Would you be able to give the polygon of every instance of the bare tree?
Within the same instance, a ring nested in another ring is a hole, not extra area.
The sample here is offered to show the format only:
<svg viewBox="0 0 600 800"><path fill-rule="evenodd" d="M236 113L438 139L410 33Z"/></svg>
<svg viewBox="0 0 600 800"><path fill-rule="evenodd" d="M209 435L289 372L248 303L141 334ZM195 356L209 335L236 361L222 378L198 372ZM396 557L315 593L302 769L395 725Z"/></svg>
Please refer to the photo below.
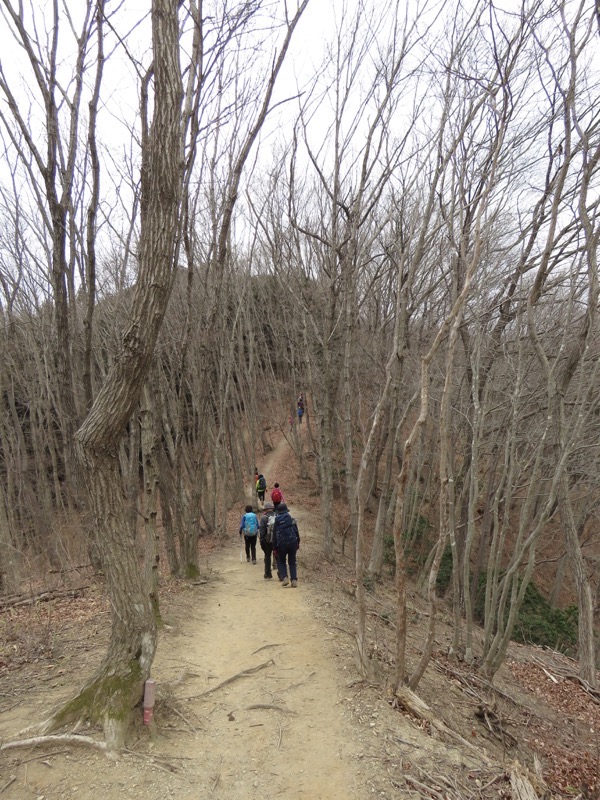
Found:
<svg viewBox="0 0 600 800"><path fill-rule="evenodd" d="M62 447L68 448L83 410L75 386L72 352L73 309L75 289L73 251L69 249L69 234L75 202L76 167L79 151L79 132L86 63L93 30L102 15L103 3L86 0L79 34L72 29L76 53L71 86L67 87L61 82L59 36L63 31L58 0L52 2L50 35L47 43L38 40L37 32L46 26L34 27L33 33L28 30L28 23L23 5L3 0L4 17L12 34L25 54L43 112L43 140L46 145L45 152L33 127L33 108L26 107L4 65L0 66L0 89L6 101L7 111L0 112L0 120L39 201L38 208L50 241L50 275L55 310L56 332L54 354L56 362L61 424L64 428ZM71 460L65 450L62 456L70 487L77 486L73 476L69 476Z"/></svg>
<svg viewBox="0 0 600 800"><path fill-rule="evenodd" d="M143 132L139 276L133 295L130 323L125 333L121 350L85 421L77 433L77 451L84 470L98 530L97 537L113 612L110 645L101 665L78 695L53 716L46 727L52 729L84 714L103 723L108 746L121 747L124 741L130 712L141 696L144 682L149 674L156 646L156 621L127 527L121 479L116 453L123 430L138 400L140 389L149 371L154 347L168 302L176 260L183 175L182 162L183 147L181 109L183 95L179 57L179 23L176 5L168 0L154 0L152 7L152 25L154 104L152 122Z"/></svg>

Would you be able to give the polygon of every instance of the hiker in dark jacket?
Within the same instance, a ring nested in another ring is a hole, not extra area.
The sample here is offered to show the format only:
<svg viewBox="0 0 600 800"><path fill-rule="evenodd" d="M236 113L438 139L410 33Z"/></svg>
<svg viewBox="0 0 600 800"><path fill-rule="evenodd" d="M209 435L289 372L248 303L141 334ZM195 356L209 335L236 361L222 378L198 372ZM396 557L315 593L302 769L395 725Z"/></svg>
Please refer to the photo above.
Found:
<svg viewBox="0 0 600 800"><path fill-rule="evenodd" d="M264 554L264 579L272 579L271 557L272 559L273 546L271 538L272 536L272 526L269 528L269 521L275 517L274 505L270 502L266 502L264 506L264 512L260 520L259 527L259 532L260 546Z"/></svg>
<svg viewBox="0 0 600 800"><path fill-rule="evenodd" d="M291 579L291 588L297 588L297 580L296 554L300 544L300 537L296 520L292 518L285 503L281 502L277 508L273 532L273 546L277 556L278 573L284 588L288 588ZM289 580L286 572L289 564Z"/></svg>

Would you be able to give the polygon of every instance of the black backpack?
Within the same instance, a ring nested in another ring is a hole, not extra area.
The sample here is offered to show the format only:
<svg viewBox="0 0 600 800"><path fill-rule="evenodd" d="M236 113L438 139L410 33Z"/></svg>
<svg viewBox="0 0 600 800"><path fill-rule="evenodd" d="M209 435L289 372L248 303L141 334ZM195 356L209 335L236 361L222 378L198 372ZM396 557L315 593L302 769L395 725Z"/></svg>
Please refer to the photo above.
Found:
<svg viewBox="0 0 600 800"><path fill-rule="evenodd" d="M277 517L277 538L278 544L293 542L297 539L298 531L296 520L287 512L284 514Z"/></svg>
<svg viewBox="0 0 600 800"><path fill-rule="evenodd" d="M264 476L260 476L258 480L258 490L261 491L265 491L267 486L265 477Z"/></svg>

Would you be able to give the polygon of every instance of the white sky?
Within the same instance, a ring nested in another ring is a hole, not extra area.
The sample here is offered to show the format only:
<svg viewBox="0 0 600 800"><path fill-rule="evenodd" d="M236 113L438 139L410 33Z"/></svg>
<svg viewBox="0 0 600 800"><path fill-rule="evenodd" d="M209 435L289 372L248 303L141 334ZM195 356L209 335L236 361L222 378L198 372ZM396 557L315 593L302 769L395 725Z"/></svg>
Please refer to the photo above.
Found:
<svg viewBox="0 0 600 800"><path fill-rule="evenodd" d="M122 167L130 152L134 162L134 180L137 180L137 148L132 141L132 125L137 132L139 105L139 79L123 48L119 47L111 53L105 67L102 104L99 115L99 130L102 143L111 149L117 167ZM288 59L275 92L274 102L295 95L298 83L304 83L319 65L326 42L334 40L337 23L348 25L362 0L311 0L293 38ZM41 104L23 52L14 42L5 16L0 18L0 32L2 44L0 63L22 103L23 114L34 131L41 120ZM148 19L136 29L137 21L148 16L151 1L127 0L119 7L115 0L108 3L108 9L119 8L113 22L120 36L125 36L133 27L136 31L126 39L129 54L142 60L144 69L149 65L151 39ZM297 112L297 103L291 102L276 109L270 116L261 138L260 160L263 165L268 164L279 137L290 138L290 126ZM67 75L72 67L74 48L74 36L63 18L60 23L62 75ZM41 51L45 50L43 17L49 13L49 0L23 0L27 16L34 10L38 21L38 35ZM330 101L322 107L318 120L311 132L315 142L324 137L331 113ZM426 7L433 13L441 7L439 0L407 0L398 6L412 14ZM83 0L65 0L65 4L73 12L75 29L80 25L76 15L82 13ZM364 65L366 75L364 86L368 87L372 80L375 61L367 58ZM281 42L282 31L271 43L271 49L263 53L265 64L270 64L276 44ZM359 79L349 101L357 106L361 103L361 83ZM103 198L110 206L112 202L110 181L103 178ZM382 9L393 4L392 0L373 0L373 8ZM518 4L512 0L505 0L505 7L516 10ZM285 0L273 0L273 6L281 11ZM35 138L43 151L43 133ZM391 32L384 28L379 32L382 39ZM374 23L377 15L373 12L366 19ZM437 29L438 33L444 18L440 13ZM1 11L10 0L0 0ZM19 83L18 72L23 72L24 79ZM411 112L409 99L406 108L407 113ZM90 70L88 81L92 78L94 70ZM291 8L296 0L289 0ZM82 107L87 107L87 96ZM449 10L457 6L449 4Z"/></svg>

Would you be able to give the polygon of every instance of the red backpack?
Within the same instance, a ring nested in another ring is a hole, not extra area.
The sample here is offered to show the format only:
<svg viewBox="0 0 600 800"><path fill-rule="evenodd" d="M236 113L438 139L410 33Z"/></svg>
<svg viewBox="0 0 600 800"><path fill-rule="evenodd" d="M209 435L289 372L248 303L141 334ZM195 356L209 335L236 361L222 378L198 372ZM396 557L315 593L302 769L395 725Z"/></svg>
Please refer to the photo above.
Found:
<svg viewBox="0 0 600 800"><path fill-rule="evenodd" d="M273 503L276 504L280 503L282 500L282 494L279 488L274 488L271 494L271 498Z"/></svg>

